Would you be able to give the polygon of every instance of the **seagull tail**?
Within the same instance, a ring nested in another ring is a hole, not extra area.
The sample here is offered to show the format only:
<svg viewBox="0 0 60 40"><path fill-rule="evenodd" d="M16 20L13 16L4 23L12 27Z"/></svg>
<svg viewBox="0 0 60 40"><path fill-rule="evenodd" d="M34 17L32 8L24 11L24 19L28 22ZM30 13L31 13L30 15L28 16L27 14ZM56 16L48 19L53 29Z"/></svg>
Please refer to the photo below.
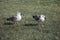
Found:
<svg viewBox="0 0 60 40"><path fill-rule="evenodd" d="M7 18L7 21L10 21L10 18Z"/></svg>

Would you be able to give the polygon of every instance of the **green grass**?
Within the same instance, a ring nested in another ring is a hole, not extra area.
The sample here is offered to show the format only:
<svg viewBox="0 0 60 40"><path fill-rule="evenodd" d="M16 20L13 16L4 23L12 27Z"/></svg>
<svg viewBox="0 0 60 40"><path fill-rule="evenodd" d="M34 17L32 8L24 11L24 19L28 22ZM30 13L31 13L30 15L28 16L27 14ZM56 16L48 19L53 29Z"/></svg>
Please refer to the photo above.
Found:
<svg viewBox="0 0 60 40"><path fill-rule="evenodd" d="M0 0L0 40L60 40L60 1L58 0ZM22 19L19 23L18 21L18 24L9 25L7 24L3 24L6 22L6 18L11 17L11 16L16 14L17 10L18 11L22 13ZM34 15L41 15L42 14L46 15L46 21L44 23L40 22L39 23L35 21L32 17Z"/></svg>

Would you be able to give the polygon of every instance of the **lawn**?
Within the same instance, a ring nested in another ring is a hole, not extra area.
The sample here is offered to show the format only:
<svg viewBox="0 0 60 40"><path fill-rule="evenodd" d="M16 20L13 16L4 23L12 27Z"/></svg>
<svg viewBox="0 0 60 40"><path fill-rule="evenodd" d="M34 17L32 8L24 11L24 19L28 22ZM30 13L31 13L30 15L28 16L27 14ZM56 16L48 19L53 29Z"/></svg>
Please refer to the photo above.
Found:
<svg viewBox="0 0 60 40"><path fill-rule="evenodd" d="M0 0L0 40L60 40L60 0ZM17 23L18 24L12 24L6 23L6 18L10 17L16 14L17 10L18 11L22 13L22 20ZM39 22L39 23L32 18L33 15L41 15L42 14L46 16L46 18L45 22L41 23L43 22Z"/></svg>

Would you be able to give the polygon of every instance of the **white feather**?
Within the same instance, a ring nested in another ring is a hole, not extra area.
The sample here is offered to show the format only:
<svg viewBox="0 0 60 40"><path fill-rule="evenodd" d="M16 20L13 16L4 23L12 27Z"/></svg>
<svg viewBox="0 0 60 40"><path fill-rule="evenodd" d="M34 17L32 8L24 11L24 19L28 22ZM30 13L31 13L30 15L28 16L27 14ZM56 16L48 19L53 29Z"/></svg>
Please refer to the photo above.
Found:
<svg viewBox="0 0 60 40"><path fill-rule="evenodd" d="M20 21L22 19L20 11L19 13L18 11L16 15L15 18L16 16L16 21Z"/></svg>
<svg viewBox="0 0 60 40"><path fill-rule="evenodd" d="M40 15L40 19L43 23L45 20L45 16L44 15Z"/></svg>

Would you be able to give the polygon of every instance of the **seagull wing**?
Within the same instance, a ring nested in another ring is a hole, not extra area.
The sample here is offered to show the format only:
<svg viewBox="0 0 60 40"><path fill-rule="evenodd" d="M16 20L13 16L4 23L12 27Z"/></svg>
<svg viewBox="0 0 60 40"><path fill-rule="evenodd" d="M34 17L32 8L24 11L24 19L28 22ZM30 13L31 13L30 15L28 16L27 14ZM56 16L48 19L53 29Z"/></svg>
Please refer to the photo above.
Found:
<svg viewBox="0 0 60 40"><path fill-rule="evenodd" d="M33 16L33 17L37 22L39 19L39 17L37 16Z"/></svg>
<svg viewBox="0 0 60 40"><path fill-rule="evenodd" d="M16 21L17 18L13 16L14 17L7 18L7 21Z"/></svg>

